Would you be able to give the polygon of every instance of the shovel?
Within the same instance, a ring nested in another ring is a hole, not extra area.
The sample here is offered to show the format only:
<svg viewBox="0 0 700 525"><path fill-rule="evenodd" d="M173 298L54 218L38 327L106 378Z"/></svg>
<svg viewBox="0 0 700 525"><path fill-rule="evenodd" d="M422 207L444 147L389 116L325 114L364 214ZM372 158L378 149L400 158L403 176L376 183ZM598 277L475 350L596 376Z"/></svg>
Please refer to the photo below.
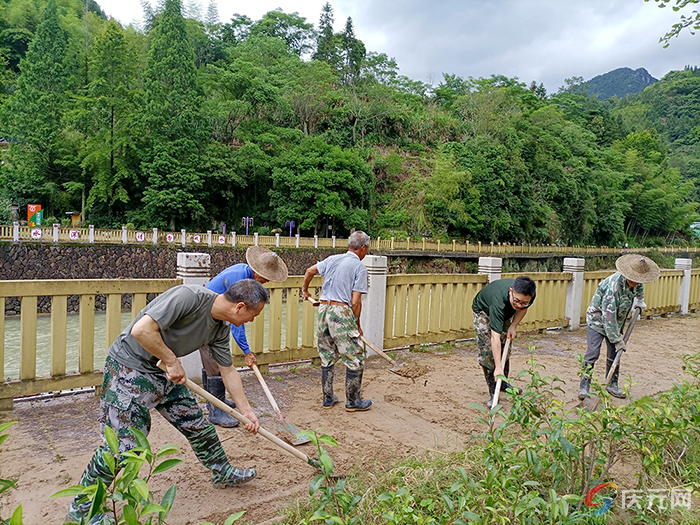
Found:
<svg viewBox="0 0 700 525"><path fill-rule="evenodd" d="M626 330L623 339L626 345L629 340L632 330L640 316L642 310L638 307L635 307ZM610 384L609 383L611 379L614 372L618 365L623 351L619 350L616 354L615 358L611 367L606 377L606 383Z"/></svg>
<svg viewBox="0 0 700 525"><path fill-rule="evenodd" d="M191 391L202 397L221 410L227 413L245 425L250 424L250 420L190 380L186 379L185 386ZM311 457L298 450L262 427L258 429L257 435L269 441L298 458L314 468L321 469L321 464L319 460ZM157 364L161 370L166 371L165 366L161 361Z"/></svg>
<svg viewBox="0 0 700 525"><path fill-rule="evenodd" d="M496 382L495 392L493 398L492 404L492 408L498 404L501 386L502 384L502 379L503 378L499 377ZM501 363L505 363L507 360L510 348L511 340L507 338L505 346L504 351L501 357Z"/></svg>
<svg viewBox="0 0 700 525"><path fill-rule="evenodd" d="M259 371L257 365L253 365L253 370L264 391L267 398L281 421L286 432L291 434L289 441L292 445L297 446L305 444L310 442L310 439L305 435L301 434L295 429L293 425L287 423L279 407L275 401L263 377Z"/></svg>
<svg viewBox="0 0 700 525"><path fill-rule="evenodd" d="M575 406L578 408L582 408L589 412L592 412L597 410L600 403L600 400L593 396L588 396ZM635 307L622 340L627 343L630 337L633 328L641 313L641 308ZM609 383L612 376L619 363L621 357L622 351L618 351L611 367L606 377L606 383Z"/></svg>
<svg viewBox="0 0 700 525"><path fill-rule="evenodd" d="M430 371L428 367L414 363L406 365L405 363L400 365L393 359L384 352L374 345L363 336L359 338L368 346L379 355L391 363L392 367L390 371L395 374L412 379L422 376Z"/></svg>

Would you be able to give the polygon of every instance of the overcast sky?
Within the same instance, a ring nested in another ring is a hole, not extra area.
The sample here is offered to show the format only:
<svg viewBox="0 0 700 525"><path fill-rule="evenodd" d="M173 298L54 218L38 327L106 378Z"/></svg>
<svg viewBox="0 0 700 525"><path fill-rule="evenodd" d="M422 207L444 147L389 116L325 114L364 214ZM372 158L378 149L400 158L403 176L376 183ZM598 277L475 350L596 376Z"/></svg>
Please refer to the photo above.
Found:
<svg viewBox="0 0 700 525"><path fill-rule="evenodd" d="M341 31L348 16L352 17L357 37L363 41L368 51L383 52L397 60L401 73L411 78L438 85L444 72L465 77L487 77L494 74L516 77L529 84L532 80L544 84L550 94L563 84L566 77L581 76L586 80L619 67L644 68L657 78L688 65L700 66L700 34L693 36L687 29L665 49L658 41L679 19L679 14L668 8L660 9L654 1L630 0L335 0L331 2L335 15L335 31ZM266 12L280 7L287 13L296 12L317 26L321 9L327 0L258 0L254 1L218 0L217 5L222 22L227 22L235 12L257 20ZM104 11L126 25L141 19L142 11L139 0L97 0ZM210 0L199 0L204 14ZM185 5L196 0L183 0Z"/></svg>

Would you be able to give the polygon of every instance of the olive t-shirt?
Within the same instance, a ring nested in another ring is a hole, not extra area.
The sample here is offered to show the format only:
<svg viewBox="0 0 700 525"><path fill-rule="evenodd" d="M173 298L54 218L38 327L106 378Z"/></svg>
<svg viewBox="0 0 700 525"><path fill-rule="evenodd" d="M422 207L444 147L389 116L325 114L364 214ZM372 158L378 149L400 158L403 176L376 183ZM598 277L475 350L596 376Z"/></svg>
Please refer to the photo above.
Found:
<svg viewBox="0 0 700 525"><path fill-rule="evenodd" d="M180 285L170 289L156 298L143 309L109 348L109 356L125 366L141 372L151 373L161 371L157 366L158 359L146 350L141 345L131 334L131 329L144 315L148 315L158 324L161 336L166 346L178 357L182 357L195 351L205 345L209 345L211 357L221 366L227 367L232 365L229 341L229 322L212 319L211 308L218 294L201 286L193 285Z"/></svg>
<svg viewBox="0 0 700 525"><path fill-rule="evenodd" d="M474 313L484 312L489 318L489 325L492 330L500 334L504 333L509 326L511 320L515 314L515 310L512 306L509 299L509 290L513 285L516 279L510 278L495 280L486 286L478 293L474 299L472 307ZM530 305L535 301L534 295L530 300Z"/></svg>

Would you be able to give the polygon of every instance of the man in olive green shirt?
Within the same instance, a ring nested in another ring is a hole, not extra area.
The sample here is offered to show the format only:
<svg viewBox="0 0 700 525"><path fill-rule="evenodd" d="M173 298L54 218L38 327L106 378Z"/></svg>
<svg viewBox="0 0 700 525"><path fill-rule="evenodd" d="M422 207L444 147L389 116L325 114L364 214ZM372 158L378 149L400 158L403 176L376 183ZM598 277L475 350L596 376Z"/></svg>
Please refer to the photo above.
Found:
<svg viewBox="0 0 700 525"><path fill-rule="evenodd" d="M516 336L516 328L527 312L527 308L534 302L536 291L536 285L530 278L523 276L514 279L502 279L494 281L482 289L476 296L472 305L478 350L479 354L478 360L483 369L490 396L487 406L491 408L493 397L495 393L496 377L500 375L508 377L509 369L509 361L502 363L502 354L506 339L513 340ZM501 387L502 392L512 387L508 382L503 381Z"/></svg>

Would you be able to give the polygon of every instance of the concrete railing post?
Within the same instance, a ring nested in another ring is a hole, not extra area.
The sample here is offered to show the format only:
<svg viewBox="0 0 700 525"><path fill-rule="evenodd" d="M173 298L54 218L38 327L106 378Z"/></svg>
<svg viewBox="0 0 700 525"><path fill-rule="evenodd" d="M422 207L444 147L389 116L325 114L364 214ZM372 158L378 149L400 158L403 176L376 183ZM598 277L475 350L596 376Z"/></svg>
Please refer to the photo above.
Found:
<svg viewBox="0 0 700 525"><path fill-rule="evenodd" d="M300 235L298 234L296 234L295 243L295 247L298 248L299 248L300 242Z"/></svg>
<svg viewBox="0 0 700 525"><path fill-rule="evenodd" d="M59 241L60 224L54 223L53 226L53 242L57 244Z"/></svg>
<svg viewBox="0 0 700 525"><path fill-rule="evenodd" d="M186 231L185 229L181 229L181 246L185 247L186 245Z"/></svg>
<svg viewBox="0 0 700 525"><path fill-rule="evenodd" d="M153 233L152 241L154 245L158 245L158 228L154 228L152 229Z"/></svg>
<svg viewBox="0 0 700 525"><path fill-rule="evenodd" d="M258 232L255 232L254 235L254 245L257 246L258 246L258 242L259 236Z"/></svg>
<svg viewBox="0 0 700 525"><path fill-rule="evenodd" d="M275 236L275 246L278 247L279 247L280 238L280 234L278 233L276 233Z"/></svg>
<svg viewBox="0 0 700 525"><path fill-rule="evenodd" d="M478 273L487 275L489 283L501 279L502 269L502 258L496 257L479 257L478 269Z"/></svg>
<svg viewBox="0 0 700 525"><path fill-rule="evenodd" d="M212 245L212 232L213 231L209 230L207 232L207 243L210 248Z"/></svg>
<svg viewBox="0 0 700 525"><path fill-rule="evenodd" d="M363 305L360 319L364 337L379 348L383 349L385 311L386 303L386 288L388 268L388 259L384 256L379 256L367 255L362 261L368 272L368 293L363 296ZM372 352L369 348L367 352Z"/></svg>
<svg viewBox="0 0 700 525"><path fill-rule="evenodd" d="M127 226L122 226L122 242L123 244L127 244L128 240Z"/></svg>
<svg viewBox="0 0 700 525"><path fill-rule="evenodd" d="M332 247L335 248L336 248L336 237L334 234L332 237Z"/></svg>
<svg viewBox="0 0 700 525"><path fill-rule="evenodd" d="M13 225L13 242L18 242L19 240L19 222L14 220Z"/></svg>
<svg viewBox="0 0 700 525"><path fill-rule="evenodd" d="M318 235L314 235L314 248L318 249Z"/></svg>
<svg viewBox="0 0 700 525"><path fill-rule="evenodd" d="M565 311L565 316L569 321L569 329L574 330L580 328L581 307L584 287L584 275L585 259L581 258L564 258L563 272L572 274L572 280L568 282L567 289Z"/></svg>
<svg viewBox="0 0 700 525"><path fill-rule="evenodd" d="M675 269L684 271L679 290L679 300L678 300L682 314L689 314L689 306L691 282L691 275L692 259L680 258L675 258Z"/></svg>
<svg viewBox="0 0 700 525"><path fill-rule="evenodd" d="M232 236L231 241L232 247L235 247L236 245L236 232L232 232Z"/></svg>
<svg viewBox="0 0 700 525"><path fill-rule="evenodd" d="M89 225L88 239L90 244L93 244L95 241L94 229L94 225Z"/></svg>
<svg viewBox="0 0 700 525"><path fill-rule="evenodd" d="M208 253L191 253L179 252L177 255L177 278L183 279L183 284L204 286L210 281L211 257ZM196 351L180 359L187 376L187 377L198 383L201 383L201 375L202 365L199 351Z"/></svg>

